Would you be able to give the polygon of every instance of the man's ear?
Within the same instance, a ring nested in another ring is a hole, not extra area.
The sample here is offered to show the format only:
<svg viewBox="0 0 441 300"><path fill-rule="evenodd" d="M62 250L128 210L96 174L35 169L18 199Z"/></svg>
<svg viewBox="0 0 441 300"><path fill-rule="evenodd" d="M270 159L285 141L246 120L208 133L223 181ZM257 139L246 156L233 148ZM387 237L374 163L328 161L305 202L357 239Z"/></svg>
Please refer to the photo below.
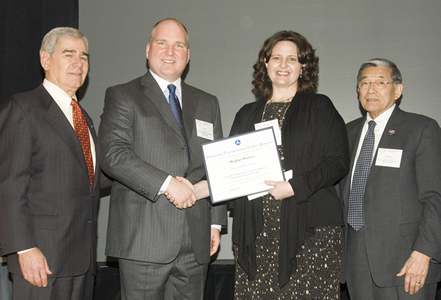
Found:
<svg viewBox="0 0 441 300"><path fill-rule="evenodd" d="M40 62L42 67L46 72L49 68L49 64L50 54L48 52L44 51L42 51L40 55Z"/></svg>
<svg viewBox="0 0 441 300"><path fill-rule="evenodd" d="M395 100L399 99L401 97L403 89L403 85L401 84L397 84L395 88L394 87L394 92Z"/></svg>
<svg viewBox="0 0 441 300"><path fill-rule="evenodd" d="M146 57L148 60L149 56L149 53L150 43L148 43L146 47Z"/></svg>

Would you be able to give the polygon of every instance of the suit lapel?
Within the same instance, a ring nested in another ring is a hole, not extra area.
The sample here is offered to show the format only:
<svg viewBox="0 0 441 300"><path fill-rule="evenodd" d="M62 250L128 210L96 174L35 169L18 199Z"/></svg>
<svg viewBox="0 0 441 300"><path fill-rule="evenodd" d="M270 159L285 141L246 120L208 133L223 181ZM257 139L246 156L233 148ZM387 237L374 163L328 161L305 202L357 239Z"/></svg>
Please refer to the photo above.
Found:
<svg viewBox="0 0 441 300"><path fill-rule="evenodd" d="M195 118L197 107L197 102L192 94L192 90L185 83L181 81L182 93L182 107L183 117L185 129L189 143L192 138L193 130L195 123Z"/></svg>
<svg viewBox="0 0 441 300"><path fill-rule="evenodd" d="M44 89L39 91L39 96L41 100L43 106L46 110L45 118L54 130L64 142L75 158L78 162L87 178L89 177L87 167L85 162L84 155L82 149L81 144L75 131L72 126L66 118L64 114L56 103L43 87L40 88ZM90 118L88 121L88 126L91 122Z"/></svg>
<svg viewBox="0 0 441 300"><path fill-rule="evenodd" d="M147 74L142 77L141 82L143 86L145 86L144 94L157 108L162 117L169 127L173 129L182 139L184 141L182 134L175 118L172 112L168 103L167 99L165 99L164 95L159 86L151 74L148 71Z"/></svg>
<svg viewBox="0 0 441 300"><path fill-rule="evenodd" d="M383 133L382 134L380 142L374 156L371 169L366 185L368 186L373 179L377 173L381 168L375 165L379 148L393 148L393 146L399 137L400 132L399 128L402 118L402 114L400 110L397 105L387 123ZM391 131L394 134L390 134Z"/></svg>
<svg viewBox="0 0 441 300"><path fill-rule="evenodd" d="M356 152L358 147L363 126L365 122L366 118L360 118L357 123L348 130L348 139L351 157L350 161L351 161L349 172L347 176L347 180L343 181L343 186L342 188L344 195L343 199L346 201L349 199L349 195L352 177L352 173L356 162L355 161Z"/></svg>
<svg viewBox="0 0 441 300"><path fill-rule="evenodd" d="M356 152L359 145L362 129L365 122L365 118L363 118L356 127L355 127L349 132L348 133L348 137L351 156L351 163L350 170L352 171L354 167L356 162L355 161Z"/></svg>

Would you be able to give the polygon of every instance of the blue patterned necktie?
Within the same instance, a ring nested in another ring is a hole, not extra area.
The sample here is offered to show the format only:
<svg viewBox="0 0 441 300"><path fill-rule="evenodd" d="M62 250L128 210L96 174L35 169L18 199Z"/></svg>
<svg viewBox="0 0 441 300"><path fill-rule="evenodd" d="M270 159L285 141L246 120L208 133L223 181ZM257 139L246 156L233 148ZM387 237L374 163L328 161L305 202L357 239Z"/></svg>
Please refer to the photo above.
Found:
<svg viewBox="0 0 441 300"><path fill-rule="evenodd" d="M174 84L170 84L167 86L169 90L169 104L175 118L187 145L188 159L189 162L190 160L190 154L189 152L187 139L185 131L181 108L178 97L177 97L175 93L176 87Z"/></svg>
<svg viewBox="0 0 441 300"><path fill-rule="evenodd" d="M374 130L376 123L372 120L368 122L369 127L364 139L355 168L349 198L348 222L356 232L364 226L363 214L363 200L365 192L366 184L371 168L374 145L375 137Z"/></svg>

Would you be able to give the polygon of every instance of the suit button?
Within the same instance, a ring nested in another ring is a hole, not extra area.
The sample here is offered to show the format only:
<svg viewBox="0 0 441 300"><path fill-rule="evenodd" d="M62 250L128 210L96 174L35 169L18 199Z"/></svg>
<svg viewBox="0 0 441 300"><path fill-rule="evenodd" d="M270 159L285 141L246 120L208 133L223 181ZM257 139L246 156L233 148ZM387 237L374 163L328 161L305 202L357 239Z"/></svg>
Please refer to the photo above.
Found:
<svg viewBox="0 0 441 300"><path fill-rule="evenodd" d="M182 146L182 150L185 150L187 147L188 146L184 145Z"/></svg>
<svg viewBox="0 0 441 300"><path fill-rule="evenodd" d="M89 218L87 221L88 224L91 224L92 222L91 218L90 220Z"/></svg>

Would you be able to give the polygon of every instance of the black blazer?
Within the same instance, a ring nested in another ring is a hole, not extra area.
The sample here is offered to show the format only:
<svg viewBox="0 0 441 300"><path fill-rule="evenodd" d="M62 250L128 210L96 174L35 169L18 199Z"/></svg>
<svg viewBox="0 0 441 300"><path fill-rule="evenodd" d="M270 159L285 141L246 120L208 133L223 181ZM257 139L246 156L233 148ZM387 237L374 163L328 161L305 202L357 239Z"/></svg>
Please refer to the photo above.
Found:
<svg viewBox="0 0 441 300"><path fill-rule="evenodd" d="M3 102L0 108L0 139L2 143L0 151L0 255L8 255L8 267L11 273L21 274L17 251L38 247L46 257L53 277L77 276L86 273L91 266L95 266L95 258L100 169L97 164L95 171L95 181L91 189L86 165L80 142L73 128L59 107L42 85L34 90L15 95ZM96 134L91 118L83 111L93 138L96 145Z"/></svg>
<svg viewBox="0 0 441 300"><path fill-rule="evenodd" d="M290 275L295 272L297 263L295 257L306 239L313 235L314 228L320 226L343 226L343 219L341 209L341 202L337 195L333 185L347 174L349 165L349 154L347 138L344 122L328 97L318 94L304 94L298 93L294 97L290 106L286 113L282 129L282 141L284 152L286 170L293 170L293 178L289 180L296 195L282 201L279 280L281 286L288 282ZM262 214L262 202L258 199L250 201L244 198L230 202L234 211L232 239L235 244L239 245L239 262L252 280L256 272L255 259L255 238L261 231L263 227ZM245 105L237 112L230 135L253 131L255 123L260 123L266 101L262 100Z"/></svg>

